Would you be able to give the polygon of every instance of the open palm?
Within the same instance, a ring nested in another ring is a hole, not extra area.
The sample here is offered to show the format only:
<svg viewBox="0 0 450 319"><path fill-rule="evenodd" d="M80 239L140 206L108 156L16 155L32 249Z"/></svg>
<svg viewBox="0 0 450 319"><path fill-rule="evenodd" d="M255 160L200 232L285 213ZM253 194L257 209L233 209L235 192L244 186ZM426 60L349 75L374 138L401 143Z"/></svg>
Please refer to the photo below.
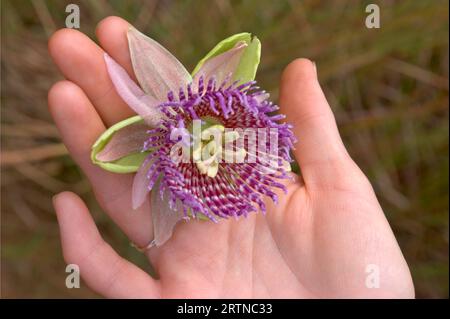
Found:
<svg viewBox="0 0 450 319"><path fill-rule="evenodd" d="M381 208L367 179L348 155L339 135L332 112L319 86L314 65L309 60L299 59L291 63L283 74L280 90L280 108L294 126L294 132L300 141L294 153L301 169L302 177L293 176L293 180L287 183L288 194L280 194L278 206L267 201L267 215L253 214L247 218L223 220L218 224L200 221L180 222L170 240L161 247L147 250L146 254L159 275L158 281L119 256L101 237L84 203L75 194L66 192L55 196L54 203L60 226L64 256L67 262L79 265L82 277L89 286L104 296L117 298L148 297L190 298L251 297L297 298L302 297L413 297L414 293L409 270ZM89 157L91 145L107 127L133 114L116 93L107 73L103 58L105 51L132 74L126 35L129 24L118 17L109 17L100 23L96 32L102 49L80 32L66 29L56 32L49 41L50 54L67 80L56 83L49 92L49 109L71 154L90 180L99 203L109 215L138 246L146 246L153 237L149 202L136 211L131 210L131 192L132 176L109 173L93 165Z"/></svg>

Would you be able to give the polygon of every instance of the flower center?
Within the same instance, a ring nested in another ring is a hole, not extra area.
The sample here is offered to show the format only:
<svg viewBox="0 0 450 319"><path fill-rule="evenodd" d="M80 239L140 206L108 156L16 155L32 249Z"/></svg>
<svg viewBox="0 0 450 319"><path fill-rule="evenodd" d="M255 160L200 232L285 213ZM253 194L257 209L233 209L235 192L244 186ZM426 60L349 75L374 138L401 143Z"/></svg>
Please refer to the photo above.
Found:
<svg viewBox="0 0 450 319"><path fill-rule="evenodd" d="M226 147L229 146L233 146L231 144L239 138L239 133L235 131L225 131L225 127L220 124L213 124L200 131L199 137L194 142L193 155L193 159L201 174L205 174L212 178L216 176L218 172L220 162L225 154L225 158L232 158L235 153L232 147ZM241 148L238 150L239 156L245 157L245 149Z"/></svg>

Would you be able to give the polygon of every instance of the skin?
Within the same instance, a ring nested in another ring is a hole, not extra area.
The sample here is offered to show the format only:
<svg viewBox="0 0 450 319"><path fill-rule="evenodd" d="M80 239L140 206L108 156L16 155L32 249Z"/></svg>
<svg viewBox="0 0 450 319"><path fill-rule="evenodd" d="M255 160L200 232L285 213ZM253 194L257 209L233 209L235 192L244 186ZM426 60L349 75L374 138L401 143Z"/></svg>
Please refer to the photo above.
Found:
<svg viewBox="0 0 450 319"><path fill-rule="evenodd" d="M287 183L288 194L281 194L278 206L267 201L267 215L253 214L248 218L224 220L217 224L198 221L181 222L177 225L172 238L161 247L149 249L145 254L160 276L155 279L117 254L102 238L86 206L78 196L69 192L60 193L53 198L60 229L65 262L79 265L84 282L102 296L114 298L390 298L414 298L414 290L410 272L390 227L368 180L348 154L339 134L333 114L319 85L315 65L307 59L298 59L286 66L281 79L279 104L299 140L294 154L303 174ZM48 99L50 111L65 143L73 158L89 178L98 201L104 210L137 246L146 246L153 237L150 210L148 202L136 212L131 209L131 186L132 176L109 173L92 164L89 158L90 148L100 134L109 126L134 114L116 93L107 73L103 59L105 51L123 66L133 77L126 36L129 23L118 17L108 17L99 23L96 32L101 48L79 31L67 29L58 30L49 40L49 53L66 80L58 82L50 89ZM366 288L366 279L373 270L379 271L379 288Z"/></svg>

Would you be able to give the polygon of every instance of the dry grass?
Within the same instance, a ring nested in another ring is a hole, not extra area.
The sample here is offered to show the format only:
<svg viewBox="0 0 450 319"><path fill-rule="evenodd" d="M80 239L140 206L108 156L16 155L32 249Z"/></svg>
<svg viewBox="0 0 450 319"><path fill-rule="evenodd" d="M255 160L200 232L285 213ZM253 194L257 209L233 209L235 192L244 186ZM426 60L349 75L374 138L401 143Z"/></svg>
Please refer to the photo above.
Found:
<svg viewBox="0 0 450 319"><path fill-rule="evenodd" d="M448 80L449 45L448 40L448 1L381 1L382 27L378 30L364 28L365 1L156 1L103 1L78 1L81 9L81 30L92 37L97 21L110 14L122 16L165 45L190 67L219 40L230 34L246 30L256 34L263 42L263 58L257 80L277 99L278 81L282 70L294 57L308 57L317 63L322 84L335 113L346 144L355 160L369 176L412 270L418 297L448 297ZM2 94L1 98L2 238L2 294L6 297L83 297L95 296L86 289L68 290L64 284L65 272L58 239L58 231L51 204L52 194L64 190L75 191L87 200L105 237L126 257L141 265L145 264L141 256L128 246L127 240L96 206L88 184L68 155L47 112L46 93L51 84L60 78L47 53L46 40L51 33L65 25L65 5L74 1L35 1L2 1Z"/></svg>

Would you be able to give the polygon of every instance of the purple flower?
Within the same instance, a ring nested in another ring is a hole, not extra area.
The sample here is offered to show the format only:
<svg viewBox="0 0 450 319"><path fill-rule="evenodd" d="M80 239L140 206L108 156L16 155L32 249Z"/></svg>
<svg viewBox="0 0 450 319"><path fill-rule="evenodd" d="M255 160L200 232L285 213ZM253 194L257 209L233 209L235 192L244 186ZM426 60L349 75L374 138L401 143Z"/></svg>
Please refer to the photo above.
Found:
<svg viewBox="0 0 450 319"><path fill-rule="evenodd" d="M279 122L285 116L273 114L279 108L268 100L268 94L258 88L253 80L259 60L260 41L245 33L236 35L221 42L199 65L191 76L177 59L155 41L131 28L128 35L132 63L140 87L128 76L127 72L106 54L105 60L110 76L119 95L139 115L114 125L94 143L92 157L95 163L108 170L120 173L136 172L133 184L132 207L136 208L143 205L151 189L151 202L155 236L154 244L159 246L169 239L178 220L205 216L215 222L222 218L245 216L252 212L266 211L262 197L267 196L277 203L274 188L286 189L279 179L287 178L291 160L289 153L295 140L288 124Z"/></svg>

